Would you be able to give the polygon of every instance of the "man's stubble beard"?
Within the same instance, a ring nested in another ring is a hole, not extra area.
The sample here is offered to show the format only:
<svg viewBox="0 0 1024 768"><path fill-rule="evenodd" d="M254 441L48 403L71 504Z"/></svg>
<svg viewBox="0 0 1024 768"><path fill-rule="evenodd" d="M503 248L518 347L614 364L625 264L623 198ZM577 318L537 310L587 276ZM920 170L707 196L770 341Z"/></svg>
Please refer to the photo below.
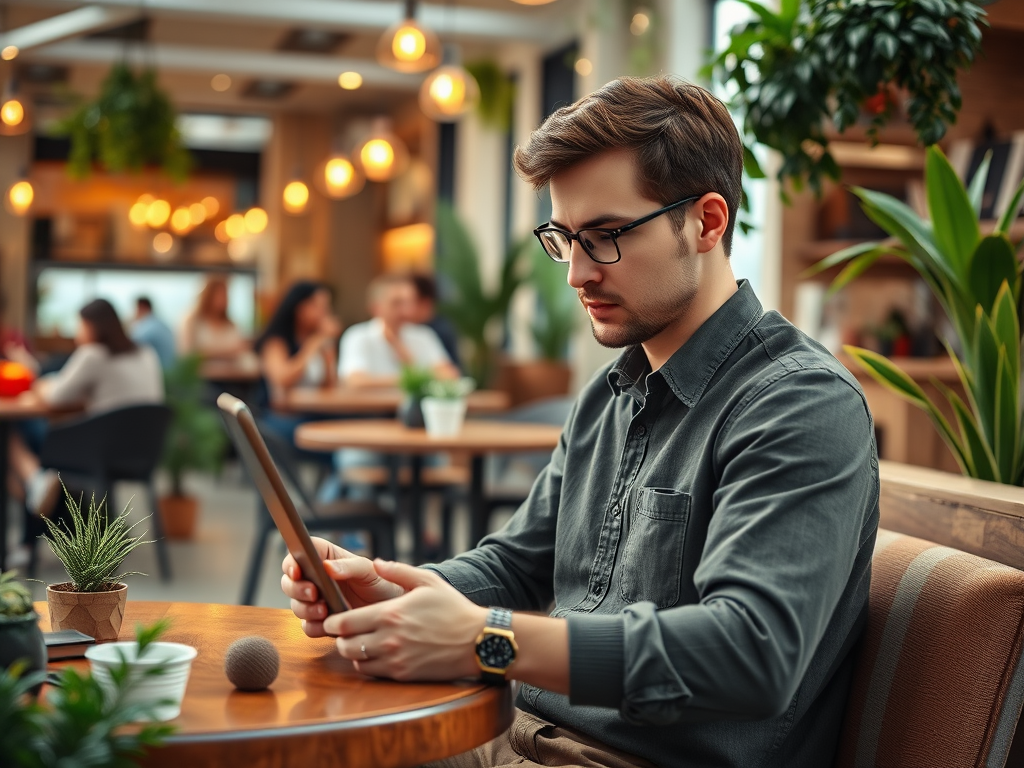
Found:
<svg viewBox="0 0 1024 768"><path fill-rule="evenodd" d="M592 333L597 342L606 348L621 348L639 345L658 335L679 318L688 313L698 292L698 282L695 262L690 259L686 241L681 241L677 256L681 263L680 269L674 273L671 288L666 299L657 299L657 306L651 306L651 302L640 300L635 309L629 309L620 304L621 308L629 314L624 322L612 327L599 328L598 324L591 318ZM585 294L582 290L580 298L601 299L601 294Z"/></svg>

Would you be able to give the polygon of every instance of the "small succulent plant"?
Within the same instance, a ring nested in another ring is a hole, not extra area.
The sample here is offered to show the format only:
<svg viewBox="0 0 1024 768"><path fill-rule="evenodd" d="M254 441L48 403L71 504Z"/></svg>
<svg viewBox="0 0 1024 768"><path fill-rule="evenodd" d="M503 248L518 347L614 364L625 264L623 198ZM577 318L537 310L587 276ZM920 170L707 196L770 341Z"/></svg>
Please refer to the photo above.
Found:
<svg viewBox="0 0 1024 768"><path fill-rule="evenodd" d="M33 613L33 603L31 593L27 587L16 579L17 571L12 570L0 573L0 617L19 617Z"/></svg>

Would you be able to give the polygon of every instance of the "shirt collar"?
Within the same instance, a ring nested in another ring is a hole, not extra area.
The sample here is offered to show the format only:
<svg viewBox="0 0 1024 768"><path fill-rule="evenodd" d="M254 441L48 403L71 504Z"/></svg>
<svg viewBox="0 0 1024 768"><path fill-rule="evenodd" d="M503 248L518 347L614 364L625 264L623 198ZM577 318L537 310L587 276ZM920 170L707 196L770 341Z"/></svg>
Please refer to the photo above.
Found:
<svg viewBox="0 0 1024 768"><path fill-rule="evenodd" d="M688 407L694 407L718 369L763 315L763 308L746 279L737 282L738 290L709 318L697 330L671 357L659 371L674 394ZM615 395L625 392L632 394L642 378L650 373L649 363L641 346L637 345L624 351L607 374L608 383Z"/></svg>

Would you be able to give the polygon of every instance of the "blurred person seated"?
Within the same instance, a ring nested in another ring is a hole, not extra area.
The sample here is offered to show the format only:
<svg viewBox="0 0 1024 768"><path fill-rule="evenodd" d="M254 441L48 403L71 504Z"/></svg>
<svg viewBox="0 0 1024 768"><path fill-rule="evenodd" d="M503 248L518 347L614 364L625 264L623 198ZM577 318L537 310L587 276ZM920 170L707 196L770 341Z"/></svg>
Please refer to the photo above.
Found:
<svg viewBox="0 0 1024 768"><path fill-rule="evenodd" d="M228 286L226 277L216 275L208 278L198 298L197 306L185 319L180 330L178 348L181 355L199 354L203 359L235 360L249 353L251 346L228 316Z"/></svg>
<svg viewBox="0 0 1024 768"><path fill-rule="evenodd" d="M356 387L396 387L403 367L411 366L431 370L437 378L456 378L459 374L437 334L429 327L412 322L417 296L412 278L402 275L385 275L377 278L370 285L368 295L369 309L374 319L351 326L341 338L339 358L339 376L345 385Z"/></svg>
<svg viewBox="0 0 1024 768"><path fill-rule="evenodd" d="M437 314L438 286L434 276L426 273L415 273L410 276L416 293L416 299L413 305L410 322L431 328L439 338L452 363L461 370L461 365L458 347L458 335L454 326L448 318Z"/></svg>
<svg viewBox="0 0 1024 768"><path fill-rule="evenodd" d="M136 314L130 330L130 339L136 343L149 346L156 352L162 369L167 370L174 365L176 358L175 342L173 333L166 323L154 314L152 300L145 296L141 296L136 299Z"/></svg>
<svg viewBox="0 0 1024 768"><path fill-rule="evenodd" d="M39 378L32 389L48 406L55 407L82 405L89 416L130 406L163 403L164 385L160 361L152 347L132 341L126 333L112 305L107 300L97 299L80 309L80 321L75 339L76 349L60 371ZM20 434L12 436L9 445L10 464L15 478L10 490L16 498L23 498L31 512L38 515L49 515L57 498L59 485L56 473L42 467L35 453Z"/></svg>

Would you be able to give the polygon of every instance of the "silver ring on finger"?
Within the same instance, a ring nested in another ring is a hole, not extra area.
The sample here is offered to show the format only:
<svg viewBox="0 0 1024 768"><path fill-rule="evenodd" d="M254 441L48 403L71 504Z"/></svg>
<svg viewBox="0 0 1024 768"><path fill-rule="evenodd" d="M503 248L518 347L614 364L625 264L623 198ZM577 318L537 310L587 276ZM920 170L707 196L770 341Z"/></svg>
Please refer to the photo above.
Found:
<svg viewBox="0 0 1024 768"><path fill-rule="evenodd" d="M362 659L365 660L369 660L369 657L367 652L365 643L360 645L360 650L362 655Z"/></svg>

